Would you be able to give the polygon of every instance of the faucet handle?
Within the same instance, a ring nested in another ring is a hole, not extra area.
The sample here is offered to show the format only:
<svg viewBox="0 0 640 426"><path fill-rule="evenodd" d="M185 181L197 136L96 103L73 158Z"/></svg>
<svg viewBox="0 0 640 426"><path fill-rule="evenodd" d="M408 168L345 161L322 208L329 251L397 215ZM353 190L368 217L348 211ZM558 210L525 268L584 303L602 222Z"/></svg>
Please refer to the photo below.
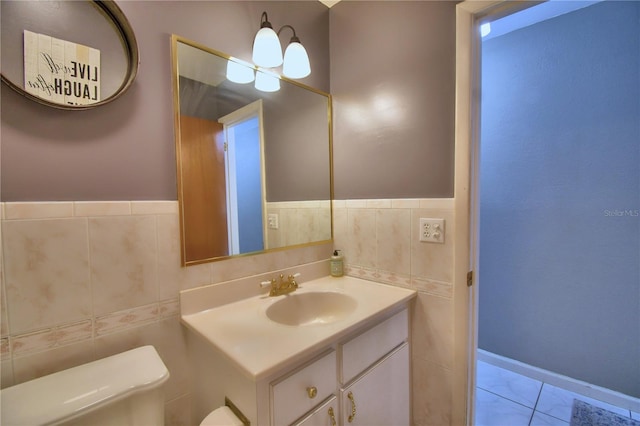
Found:
<svg viewBox="0 0 640 426"><path fill-rule="evenodd" d="M273 280L265 281L260 282L260 288L272 287L275 283L275 279L271 279Z"/></svg>
<svg viewBox="0 0 640 426"><path fill-rule="evenodd" d="M299 273L294 273L296 274L292 274L288 275L287 280L289 284L294 286L297 288L298 285L296 279L298 277L302 274Z"/></svg>

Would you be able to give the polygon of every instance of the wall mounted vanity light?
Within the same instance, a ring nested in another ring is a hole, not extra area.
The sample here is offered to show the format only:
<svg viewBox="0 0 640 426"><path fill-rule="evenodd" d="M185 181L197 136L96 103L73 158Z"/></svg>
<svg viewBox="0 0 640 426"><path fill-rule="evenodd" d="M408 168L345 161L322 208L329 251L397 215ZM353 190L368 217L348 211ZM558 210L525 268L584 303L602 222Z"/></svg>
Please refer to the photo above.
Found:
<svg viewBox="0 0 640 426"><path fill-rule="evenodd" d="M254 39L252 58L254 63L259 66L270 68L280 66L283 62L282 50L277 33L273 29L272 25L268 20L267 12L262 12L260 28Z"/></svg>
<svg viewBox="0 0 640 426"><path fill-rule="evenodd" d="M260 28L256 35L254 40L252 58L254 63L260 67L271 68L277 67L283 64L283 73L287 78L298 79L303 78L309 75L311 71L308 55L305 49L300 42L293 27L289 25L285 25L280 28L277 33L273 30L273 26L268 20L267 12L263 12L261 16L261 21ZM279 35L286 27L292 30L293 34L287 47L283 58Z"/></svg>
<svg viewBox="0 0 640 426"><path fill-rule="evenodd" d="M231 56L227 62L226 78L229 80L236 83L243 84L249 83L254 81L255 77L255 73L253 67L249 64L232 57Z"/></svg>
<svg viewBox="0 0 640 426"><path fill-rule="evenodd" d="M288 77L294 79L304 78L310 74L310 64L307 52L296 35L295 30L291 25L285 25L278 31L278 36L283 29L288 28L294 33L284 53L283 68L283 74Z"/></svg>
<svg viewBox="0 0 640 426"><path fill-rule="evenodd" d="M271 72L263 69L259 69L256 73L255 88L264 92L275 92L280 90L280 79L278 75Z"/></svg>

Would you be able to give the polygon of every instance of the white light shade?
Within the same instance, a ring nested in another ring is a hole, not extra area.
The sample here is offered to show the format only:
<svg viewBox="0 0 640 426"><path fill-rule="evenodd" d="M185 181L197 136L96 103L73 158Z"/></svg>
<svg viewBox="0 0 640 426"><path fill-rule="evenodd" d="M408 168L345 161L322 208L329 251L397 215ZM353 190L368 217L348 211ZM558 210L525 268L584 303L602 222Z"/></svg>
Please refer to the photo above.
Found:
<svg viewBox="0 0 640 426"><path fill-rule="evenodd" d="M227 79L233 82L243 84L249 83L255 80L254 71L250 66L234 61L233 58L228 60L227 65L226 75Z"/></svg>
<svg viewBox="0 0 640 426"><path fill-rule="evenodd" d="M291 42L286 49L284 57L283 74L288 77L294 79L304 78L310 74L310 62L305 48L298 42Z"/></svg>
<svg viewBox="0 0 640 426"><path fill-rule="evenodd" d="M279 39L275 31L271 28L263 27L257 33L254 40L253 49L253 54L252 59L255 64L262 67L271 68L280 66L283 63L282 50Z"/></svg>
<svg viewBox="0 0 640 426"><path fill-rule="evenodd" d="M485 23L480 26L481 36L482 37L486 37L491 31L491 25L488 21L487 23Z"/></svg>
<svg viewBox="0 0 640 426"><path fill-rule="evenodd" d="M276 76L270 73L267 73L263 71L258 71L256 74L255 84L255 88L262 91L267 92L274 92L280 90L280 79Z"/></svg>

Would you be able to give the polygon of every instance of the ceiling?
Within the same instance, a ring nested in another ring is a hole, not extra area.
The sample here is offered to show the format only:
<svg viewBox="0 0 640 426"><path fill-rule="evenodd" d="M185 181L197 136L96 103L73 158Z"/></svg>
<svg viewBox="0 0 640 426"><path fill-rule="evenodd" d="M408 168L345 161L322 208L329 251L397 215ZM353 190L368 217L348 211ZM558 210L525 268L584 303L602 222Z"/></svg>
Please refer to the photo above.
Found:
<svg viewBox="0 0 640 426"><path fill-rule="evenodd" d="M340 1L341 0L318 0L326 6L330 8L331 7Z"/></svg>

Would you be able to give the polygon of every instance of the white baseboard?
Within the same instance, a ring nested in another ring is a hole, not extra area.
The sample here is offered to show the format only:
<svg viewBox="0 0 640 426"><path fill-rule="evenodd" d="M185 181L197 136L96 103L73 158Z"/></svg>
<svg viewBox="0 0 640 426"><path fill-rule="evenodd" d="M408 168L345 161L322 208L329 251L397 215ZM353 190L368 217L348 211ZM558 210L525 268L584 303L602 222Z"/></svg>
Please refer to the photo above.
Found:
<svg viewBox="0 0 640 426"><path fill-rule="evenodd" d="M537 380L608 403L640 413L640 399L630 396L605 388L591 384L536 367L508 358L479 349L477 351L477 360L483 361L496 366L504 368L531 378Z"/></svg>

